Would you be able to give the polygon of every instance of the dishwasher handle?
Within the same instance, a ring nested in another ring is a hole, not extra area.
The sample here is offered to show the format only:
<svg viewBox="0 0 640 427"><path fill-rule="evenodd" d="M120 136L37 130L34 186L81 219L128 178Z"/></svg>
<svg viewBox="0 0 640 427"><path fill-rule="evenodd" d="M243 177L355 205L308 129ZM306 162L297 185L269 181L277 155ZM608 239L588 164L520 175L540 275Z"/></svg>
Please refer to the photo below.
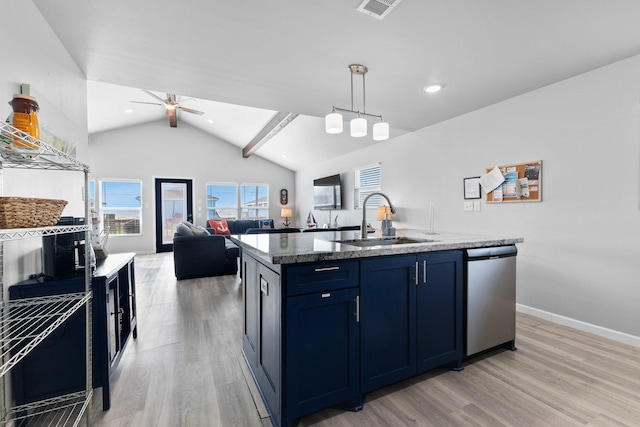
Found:
<svg viewBox="0 0 640 427"><path fill-rule="evenodd" d="M466 256L468 261L486 260L487 259L502 258L516 256L517 254L517 249L515 245L510 245L506 246L490 247L485 248L467 249L466 252Z"/></svg>

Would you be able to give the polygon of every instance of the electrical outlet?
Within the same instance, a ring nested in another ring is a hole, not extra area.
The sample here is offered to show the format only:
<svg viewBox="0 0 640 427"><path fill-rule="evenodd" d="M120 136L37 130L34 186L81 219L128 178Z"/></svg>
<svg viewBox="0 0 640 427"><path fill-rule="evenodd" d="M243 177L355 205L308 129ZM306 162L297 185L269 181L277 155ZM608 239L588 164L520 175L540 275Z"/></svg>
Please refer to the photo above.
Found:
<svg viewBox="0 0 640 427"><path fill-rule="evenodd" d="M463 210L468 212L469 211L473 211L474 207L474 203L471 201L465 201L463 206Z"/></svg>

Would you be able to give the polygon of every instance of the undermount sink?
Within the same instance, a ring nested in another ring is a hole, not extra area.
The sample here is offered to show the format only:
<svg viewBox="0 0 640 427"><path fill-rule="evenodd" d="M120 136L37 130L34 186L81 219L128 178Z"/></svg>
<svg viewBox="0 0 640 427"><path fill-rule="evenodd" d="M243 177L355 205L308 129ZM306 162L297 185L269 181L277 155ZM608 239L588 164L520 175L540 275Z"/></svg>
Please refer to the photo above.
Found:
<svg viewBox="0 0 640 427"><path fill-rule="evenodd" d="M405 244L413 244L435 242L438 240L428 239L424 239L404 237L384 237L382 238L351 239L347 240L337 240L334 242L361 247L378 246L394 245Z"/></svg>

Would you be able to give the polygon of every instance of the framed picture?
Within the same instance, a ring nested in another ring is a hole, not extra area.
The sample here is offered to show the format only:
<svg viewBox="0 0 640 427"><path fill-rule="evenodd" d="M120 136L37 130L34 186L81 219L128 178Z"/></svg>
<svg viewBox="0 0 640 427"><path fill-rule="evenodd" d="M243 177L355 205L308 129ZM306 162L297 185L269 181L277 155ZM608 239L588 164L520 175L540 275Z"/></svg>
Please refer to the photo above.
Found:
<svg viewBox="0 0 640 427"><path fill-rule="evenodd" d="M480 177L470 177L463 179L464 187L464 199L481 199L480 192Z"/></svg>

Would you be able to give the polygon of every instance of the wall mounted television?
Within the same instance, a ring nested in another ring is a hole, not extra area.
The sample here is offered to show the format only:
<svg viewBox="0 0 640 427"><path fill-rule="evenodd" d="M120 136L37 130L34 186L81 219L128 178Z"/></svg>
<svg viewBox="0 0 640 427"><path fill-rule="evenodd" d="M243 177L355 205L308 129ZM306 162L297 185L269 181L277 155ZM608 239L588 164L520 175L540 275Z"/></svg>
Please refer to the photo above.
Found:
<svg viewBox="0 0 640 427"><path fill-rule="evenodd" d="M342 206L342 196L340 174L329 176L323 178L315 179L313 183L314 209L321 210L339 210Z"/></svg>

